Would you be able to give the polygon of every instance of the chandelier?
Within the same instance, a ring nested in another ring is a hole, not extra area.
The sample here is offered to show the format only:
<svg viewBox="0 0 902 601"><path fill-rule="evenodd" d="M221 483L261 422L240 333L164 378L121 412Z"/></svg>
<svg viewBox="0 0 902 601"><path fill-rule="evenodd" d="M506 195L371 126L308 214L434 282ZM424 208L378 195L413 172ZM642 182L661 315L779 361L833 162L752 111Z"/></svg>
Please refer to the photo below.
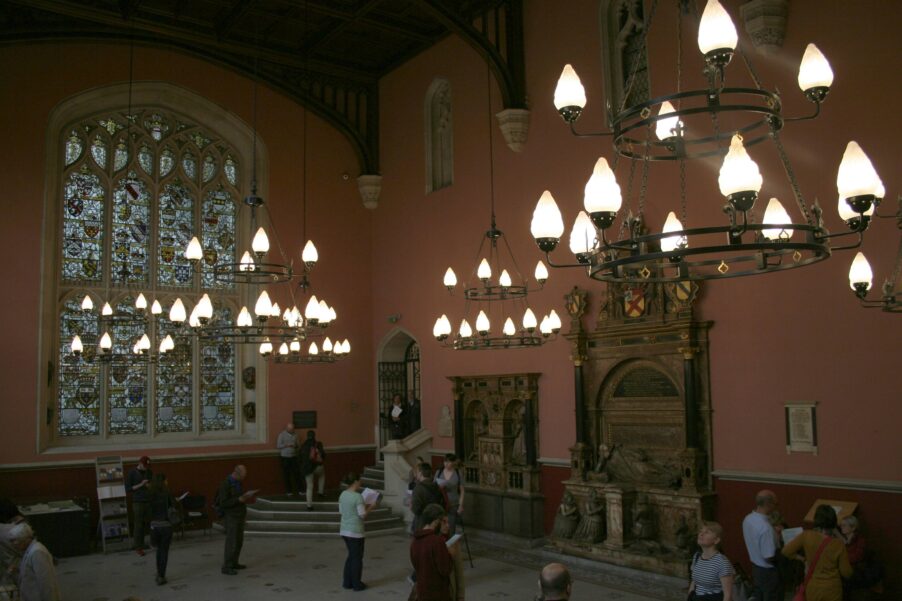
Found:
<svg viewBox="0 0 902 601"><path fill-rule="evenodd" d="M214 302L209 293L204 293L188 314L187 302L177 296L168 308L168 327L161 327L164 310L158 299L149 303L143 291L138 293L133 306L114 311L108 301L102 306L98 322L98 332L102 332L96 348L86 351L81 338L76 334L70 344L72 353L88 360L135 362L154 362L176 347L176 340L193 336L199 340L258 345L259 354L266 359L273 355L274 345L278 345L277 363L330 363L346 356L351 351L348 339L334 342L327 336L319 346L314 340L301 353L302 345L308 338L325 336L325 331L337 318L335 308L311 293L302 313L298 306L292 281L298 279L297 287L304 295L311 286L309 274L318 262L318 251L310 239L300 253L304 268L296 274L292 262L286 256L273 227L273 221L262 197L257 194L256 166L257 126L257 87L255 78L253 102L253 137L251 193L242 204L249 212L250 231L255 232L250 247L237 263L231 260L219 261L215 250L206 250L197 236L192 237L184 252L195 274L202 274L205 266L210 268L214 281L220 284L250 286L257 295L252 313L243 305L233 322L215 313ZM114 333L118 326L130 326L143 332L134 340L129 340L131 354L113 352ZM280 284L285 305L284 310L264 286ZM304 229L306 229L306 115L305 111L304 143L305 161L303 189L304 197ZM81 304L83 313L91 314L95 307L90 295L86 295ZM279 257L273 259L267 226L272 234ZM131 116L131 75L130 71L129 112Z"/></svg>
<svg viewBox="0 0 902 601"><path fill-rule="evenodd" d="M564 68L555 91L554 105L575 136L611 136L614 149L614 162L599 158L585 187L584 208L574 221L569 240L576 264L555 264L549 254L557 247L564 232L563 218L549 190L543 193L534 212L530 231L552 267L581 267L594 279L610 282L667 282L716 279L759 274L809 265L828 258L833 250L859 247L872 216L884 194L883 185L866 154L856 142L849 142L838 173L839 212L848 230L832 234L825 229L817 202L807 208L779 134L787 122L815 119L834 79L830 64L814 44L807 45L798 75L799 87L815 108L811 114L798 117L784 116L779 94L763 88L747 57L739 51L754 87L727 86L726 69L737 51L738 36L734 24L718 0L709 0L699 21L698 45L704 57L705 88L683 90L681 37L683 11L695 10L695 3L678 0L677 92L627 106L641 61L636 61L625 85L622 104L612 116L610 132L579 133L574 127L586 103L585 90L570 64ZM720 223L688 227L686 161L723 156L718 179L725 218ZM764 180L747 149L765 141L772 142L786 174L800 217L794 219L778 199L772 196L763 211L753 211ZM676 164L680 182L671 187L679 195L660 232L648 233L644 219L650 164ZM635 174L639 171L638 207L623 211L624 197L615 172L622 157L628 165L627 199L632 203ZM651 26L658 3L653 0L643 30L643 46ZM830 239L847 236L857 238L851 245L830 248ZM621 214L619 233L611 229Z"/></svg>
<svg viewBox="0 0 902 601"><path fill-rule="evenodd" d="M902 273L902 236L900 242L892 277L884 280L880 299L868 299L867 296L873 284L873 273L870 264L862 252L858 252L853 260L849 272L849 282L851 288L860 301L862 306L866 308L879 308L886 312L897 313L902 313L902 291L897 289ZM897 228L902 232L902 196L899 200L899 207L895 216ZM881 217L891 217L885 216L877 215Z"/></svg>
<svg viewBox="0 0 902 601"><path fill-rule="evenodd" d="M465 304L463 317L456 335L452 337L452 325L446 314L441 315L434 324L433 334L438 341L455 350L482 350L538 347L561 329L561 321L554 309L539 321L527 301L528 293L542 288L548 277L548 271L542 261L538 262L534 272L535 286L530 290L530 282L523 276L503 232L497 227L494 200L494 161L490 74L487 68L488 126L490 168L490 198L491 212L490 227L481 238L476 257L478 264L471 273L469 281L462 283ZM454 271L450 266L444 274L443 283L451 295L459 282ZM503 323L500 331L491 329L493 324ZM475 332L469 322L475 319Z"/></svg>

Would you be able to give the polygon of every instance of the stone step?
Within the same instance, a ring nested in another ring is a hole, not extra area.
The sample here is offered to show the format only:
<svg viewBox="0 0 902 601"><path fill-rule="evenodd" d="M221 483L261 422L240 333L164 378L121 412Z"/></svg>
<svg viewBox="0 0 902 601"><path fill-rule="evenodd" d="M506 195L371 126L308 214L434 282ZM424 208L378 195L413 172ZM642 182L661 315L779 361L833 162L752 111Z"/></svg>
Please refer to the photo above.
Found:
<svg viewBox="0 0 902 601"><path fill-rule="evenodd" d="M328 522L285 520L272 520L268 519L258 520L247 519L246 524L246 531L274 531L336 533L340 530L340 521ZM394 515L383 519L372 519L368 517L365 522L366 532L403 526L403 522Z"/></svg>
<svg viewBox="0 0 902 601"><path fill-rule="evenodd" d="M364 468L363 475L366 476L370 476L376 478L384 479L384 466L370 466Z"/></svg>
<svg viewBox="0 0 902 601"><path fill-rule="evenodd" d="M245 535L262 537L273 536L282 536L306 538L339 538L339 529L338 524L329 524L328 528L316 527L318 528L300 529L289 523L278 527L277 523L271 523L264 527L259 527L249 521L246 525ZM373 537L394 534L402 534L407 531L402 520L397 517L397 521L371 524L369 518L366 523L366 537ZM224 526L218 522L213 525L214 529L220 532L224 532Z"/></svg>
<svg viewBox="0 0 902 601"><path fill-rule="evenodd" d="M307 510L304 506L301 511L297 509L287 510L277 509L279 510L259 509L252 507L248 507L248 520L268 520L310 522L329 522L338 523L340 520L340 514L336 507L334 510ZM369 515L369 519L385 519L393 515L390 508L386 507L381 507L371 511Z"/></svg>
<svg viewBox="0 0 902 601"><path fill-rule="evenodd" d="M364 476L361 478L361 482L364 487L369 488L380 491L384 490L384 480L378 480Z"/></svg>

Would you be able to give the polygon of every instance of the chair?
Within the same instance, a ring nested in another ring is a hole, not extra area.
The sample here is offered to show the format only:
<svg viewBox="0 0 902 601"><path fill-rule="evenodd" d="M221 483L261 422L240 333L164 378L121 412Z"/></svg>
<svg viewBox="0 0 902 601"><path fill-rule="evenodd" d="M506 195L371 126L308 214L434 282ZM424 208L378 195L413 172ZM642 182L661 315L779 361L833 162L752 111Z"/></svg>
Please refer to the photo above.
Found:
<svg viewBox="0 0 902 601"><path fill-rule="evenodd" d="M183 511L183 517L182 532L193 524L199 524L206 534L211 527L211 522L207 507L206 497L203 495L189 495L182 498L181 503Z"/></svg>

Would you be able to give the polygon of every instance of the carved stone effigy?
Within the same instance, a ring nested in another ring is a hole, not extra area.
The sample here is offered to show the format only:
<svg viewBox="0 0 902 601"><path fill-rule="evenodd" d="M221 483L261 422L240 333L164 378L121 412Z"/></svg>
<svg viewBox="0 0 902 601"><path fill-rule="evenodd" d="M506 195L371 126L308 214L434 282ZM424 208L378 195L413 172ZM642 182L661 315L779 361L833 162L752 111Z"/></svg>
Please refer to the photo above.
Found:
<svg viewBox="0 0 902 601"><path fill-rule="evenodd" d="M539 492L540 474L536 459L538 455L538 414L537 395L539 374L521 374L453 377L456 409L463 417L461 431L454 434L461 437L462 472L467 492L465 513L468 525L534 539L542 535L542 498Z"/></svg>
<svg viewBox="0 0 902 601"><path fill-rule="evenodd" d="M573 355L582 383L577 413L583 420L577 425L578 439L571 450L571 477L564 482L565 492L583 512L579 525L571 538L552 532L551 543L565 553L675 576L685 576L699 522L713 515L714 499L710 478L711 421L709 393L707 323L694 320L692 306L700 288L693 282L674 283L608 284L593 332L584 327L578 314L567 337L579 352ZM585 512L602 507L606 524L601 537L586 533L591 529Z"/></svg>

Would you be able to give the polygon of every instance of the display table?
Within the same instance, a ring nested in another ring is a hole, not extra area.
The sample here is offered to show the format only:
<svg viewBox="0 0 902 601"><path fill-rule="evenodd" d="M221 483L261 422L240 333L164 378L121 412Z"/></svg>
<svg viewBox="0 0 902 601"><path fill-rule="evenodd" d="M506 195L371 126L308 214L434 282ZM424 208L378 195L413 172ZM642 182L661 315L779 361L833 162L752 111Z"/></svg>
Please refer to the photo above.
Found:
<svg viewBox="0 0 902 601"><path fill-rule="evenodd" d="M90 516L87 510L73 500L64 500L20 505L19 509L34 531L38 540L56 557L67 557L88 554L90 550Z"/></svg>

